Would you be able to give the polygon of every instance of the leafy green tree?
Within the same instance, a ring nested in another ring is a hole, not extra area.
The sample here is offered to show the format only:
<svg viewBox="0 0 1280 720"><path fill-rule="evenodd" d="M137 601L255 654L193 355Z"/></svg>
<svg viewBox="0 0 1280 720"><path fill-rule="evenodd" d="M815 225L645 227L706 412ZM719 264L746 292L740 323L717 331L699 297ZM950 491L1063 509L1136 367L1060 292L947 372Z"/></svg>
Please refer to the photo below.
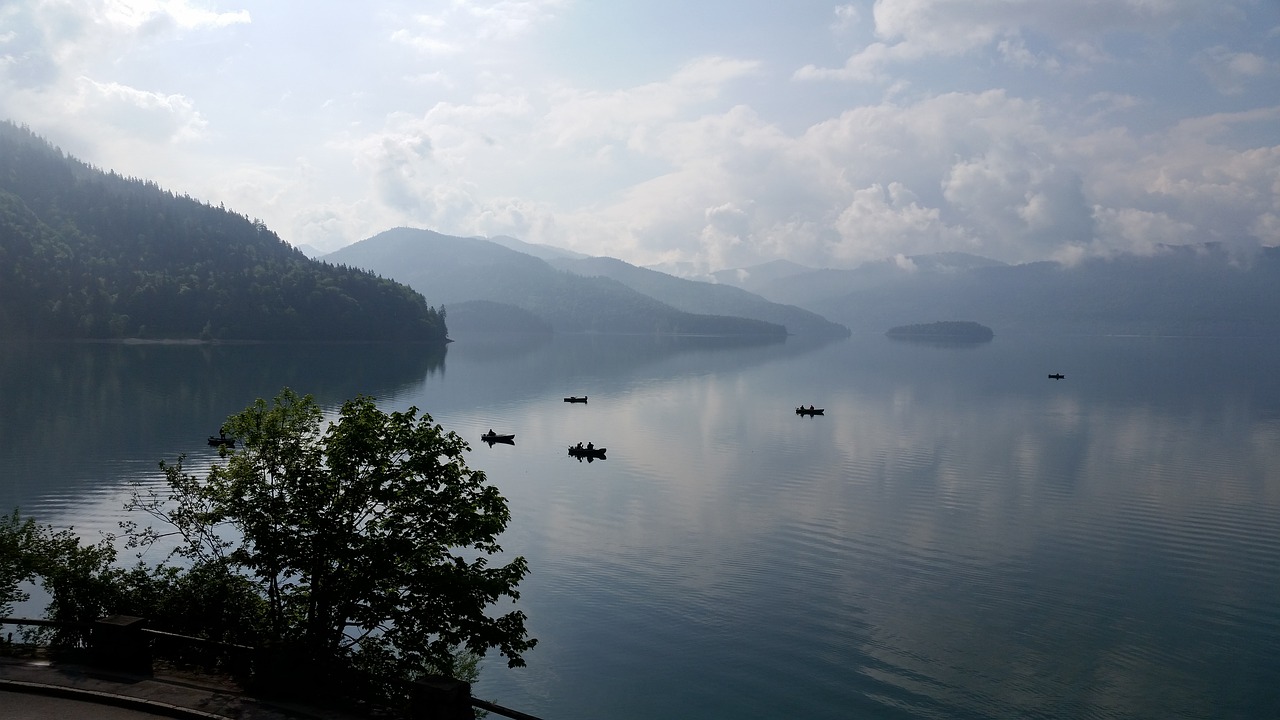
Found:
<svg viewBox="0 0 1280 720"><path fill-rule="evenodd" d="M32 579L36 571L36 549L41 538L40 529L32 519L23 519L16 508L11 514L0 518L0 617L12 614L14 603L27 601L30 595L21 590L21 584Z"/></svg>
<svg viewBox="0 0 1280 720"><path fill-rule="evenodd" d="M33 519L25 518L16 509L0 521L0 616L12 611L13 603L26 601L30 596L21 589L21 583L38 582L51 597L45 613L47 619L67 623L64 627L35 632L43 642L58 645L77 645L84 639L83 627L105 615L122 612L136 605L133 580L146 578L146 573L129 572L115 566L116 552L109 538L90 545L82 545L79 536L71 529L55 530L50 526L39 525Z"/></svg>
<svg viewBox="0 0 1280 720"><path fill-rule="evenodd" d="M537 642L527 636L522 611L491 612L491 605L520 597L515 587L529 570L521 556L502 564L489 561L503 550L496 540L511 518L504 498L462 459L467 443L416 410L384 413L365 395L344 403L336 419L323 428L323 413L310 396L300 396L286 388L270 404L260 399L224 424L239 444L201 480L184 472L181 463L163 465L171 491L167 499L154 494L135 496L132 506L166 522L181 537L178 549L196 567L229 567L253 580L266 606L265 630L271 640L332 666L375 668L386 677L406 678L454 670L459 657L497 649L512 667L524 665L522 654ZM158 542L159 532L134 528L129 531L136 543Z"/></svg>

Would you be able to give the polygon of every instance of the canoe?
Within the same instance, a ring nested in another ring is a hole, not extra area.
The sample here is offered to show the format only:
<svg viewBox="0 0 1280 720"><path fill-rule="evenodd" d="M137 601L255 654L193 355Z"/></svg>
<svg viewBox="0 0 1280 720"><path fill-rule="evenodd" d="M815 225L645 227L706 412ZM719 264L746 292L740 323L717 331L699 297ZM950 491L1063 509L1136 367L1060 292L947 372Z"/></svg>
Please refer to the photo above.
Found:
<svg viewBox="0 0 1280 720"><path fill-rule="evenodd" d="M811 416L824 414L824 408L811 408L797 407L795 411L797 415L806 415Z"/></svg>
<svg viewBox="0 0 1280 720"><path fill-rule="evenodd" d="M236 439L223 436L216 437L214 436L208 436L208 445L212 447L224 447L234 448L236 443Z"/></svg>
<svg viewBox="0 0 1280 720"><path fill-rule="evenodd" d="M573 403L587 403L588 401L587 396L571 396L562 398L564 402Z"/></svg>
<svg viewBox="0 0 1280 720"><path fill-rule="evenodd" d="M514 444L514 434L506 434L486 433L481 435L482 441L489 443L497 443Z"/></svg>
<svg viewBox="0 0 1280 720"><path fill-rule="evenodd" d="M605 459L606 448L598 447L589 449L585 447L579 448L576 446L569 446L568 451L569 455L580 458L586 458Z"/></svg>
<svg viewBox="0 0 1280 720"><path fill-rule="evenodd" d="M1058 373L1053 373L1048 375L1048 378L1057 380L1064 379L1065 375Z"/></svg>

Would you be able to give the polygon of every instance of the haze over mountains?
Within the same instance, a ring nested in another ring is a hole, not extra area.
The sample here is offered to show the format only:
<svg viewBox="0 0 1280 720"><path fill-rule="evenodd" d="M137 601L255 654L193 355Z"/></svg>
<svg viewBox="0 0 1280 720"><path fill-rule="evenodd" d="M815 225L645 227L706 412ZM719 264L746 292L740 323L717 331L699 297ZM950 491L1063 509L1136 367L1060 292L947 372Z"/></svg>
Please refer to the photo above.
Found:
<svg viewBox="0 0 1280 720"><path fill-rule="evenodd" d="M451 332L509 330L511 314L533 318L532 330L546 325L557 332L583 332L760 335L795 333L845 335L849 331L808 311L774 304L737 288L713 286L663 275L607 258L584 258L550 248L534 249L549 260L507 247L532 248L510 237L497 241L449 236L423 229L394 228L325 256L326 261L366 269L422 290L430 302L447 308Z"/></svg>
<svg viewBox="0 0 1280 720"><path fill-rule="evenodd" d="M1280 334L1280 248L1221 244L1157 247L1149 254L1087 259L1073 266L1047 262L1011 265L964 253L900 256L848 269L813 269L783 260L720 272L700 280L683 278L606 257L592 257L511 237L463 238L412 228L394 228L312 261L261 224L227 210L162 190L153 183L107 173L61 153L25 128L0 123L0 337L411 340L443 341L445 325L432 306L448 308L449 331L570 332L839 337L854 331L880 333L894 326L942 321L976 321L1001 332L1247 336Z"/></svg>
<svg viewBox="0 0 1280 720"><path fill-rule="evenodd" d="M1219 244L1161 247L1148 256L1130 255L1088 259L1073 267L1051 262L1010 265L975 256L953 253L886 260L849 270L809 269L785 263L716 274L719 281L738 285L776 302L795 304L847 325L856 332L879 332L896 325L944 320L976 321L1002 331L1096 334L1259 336L1280 334L1280 248L1256 247L1246 251Z"/></svg>
<svg viewBox="0 0 1280 720"><path fill-rule="evenodd" d="M637 293L679 312L742 317L783 325L793 334L842 335L848 331L879 334L897 325L943 321L976 321L1001 332L1229 336L1252 336L1280 334L1280 248L1255 247L1248 251L1219 244L1159 247L1151 254L1089 259L1073 266L1050 262L1011 265L971 254L949 253L891 258L850 269L816 269L785 261L717 272L703 281L681 278L607 257L589 257L550 246L528 244L511 237L459 238L400 227L325 257L390 276L424 293L428 300L467 314L461 327L502 327L501 317L521 307L527 328L543 322L559 331L595 330L631 313L668 312L638 299ZM631 316L623 326L640 332L650 321ZM478 299L492 303L483 314L470 304ZM587 302L568 302L569 297L587 298Z"/></svg>

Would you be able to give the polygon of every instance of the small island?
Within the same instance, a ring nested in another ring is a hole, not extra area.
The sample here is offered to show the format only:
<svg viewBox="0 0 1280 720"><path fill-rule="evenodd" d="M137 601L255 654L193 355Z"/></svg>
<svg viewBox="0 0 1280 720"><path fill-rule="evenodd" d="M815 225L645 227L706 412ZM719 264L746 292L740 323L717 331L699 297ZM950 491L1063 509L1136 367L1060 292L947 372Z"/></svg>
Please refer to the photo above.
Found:
<svg viewBox="0 0 1280 720"><path fill-rule="evenodd" d="M885 333L892 338L954 341L963 342L986 342L992 340L994 336L992 329L978 323L969 321L941 321L931 323L900 326L892 328Z"/></svg>

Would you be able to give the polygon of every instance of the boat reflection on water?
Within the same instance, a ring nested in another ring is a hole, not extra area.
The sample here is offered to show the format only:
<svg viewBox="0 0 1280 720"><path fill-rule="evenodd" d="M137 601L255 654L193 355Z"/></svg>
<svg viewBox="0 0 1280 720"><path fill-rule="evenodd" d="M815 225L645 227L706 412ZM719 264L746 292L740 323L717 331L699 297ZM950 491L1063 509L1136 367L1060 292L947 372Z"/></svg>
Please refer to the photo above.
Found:
<svg viewBox="0 0 1280 720"><path fill-rule="evenodd" d="M602 447L596 448L592 443L588 443L585 447L581 442L574 446L568 446L568 453L569 455L577 458L580 462L585 459L589 463L596 459L605 460L606 448Z"/></svg>

